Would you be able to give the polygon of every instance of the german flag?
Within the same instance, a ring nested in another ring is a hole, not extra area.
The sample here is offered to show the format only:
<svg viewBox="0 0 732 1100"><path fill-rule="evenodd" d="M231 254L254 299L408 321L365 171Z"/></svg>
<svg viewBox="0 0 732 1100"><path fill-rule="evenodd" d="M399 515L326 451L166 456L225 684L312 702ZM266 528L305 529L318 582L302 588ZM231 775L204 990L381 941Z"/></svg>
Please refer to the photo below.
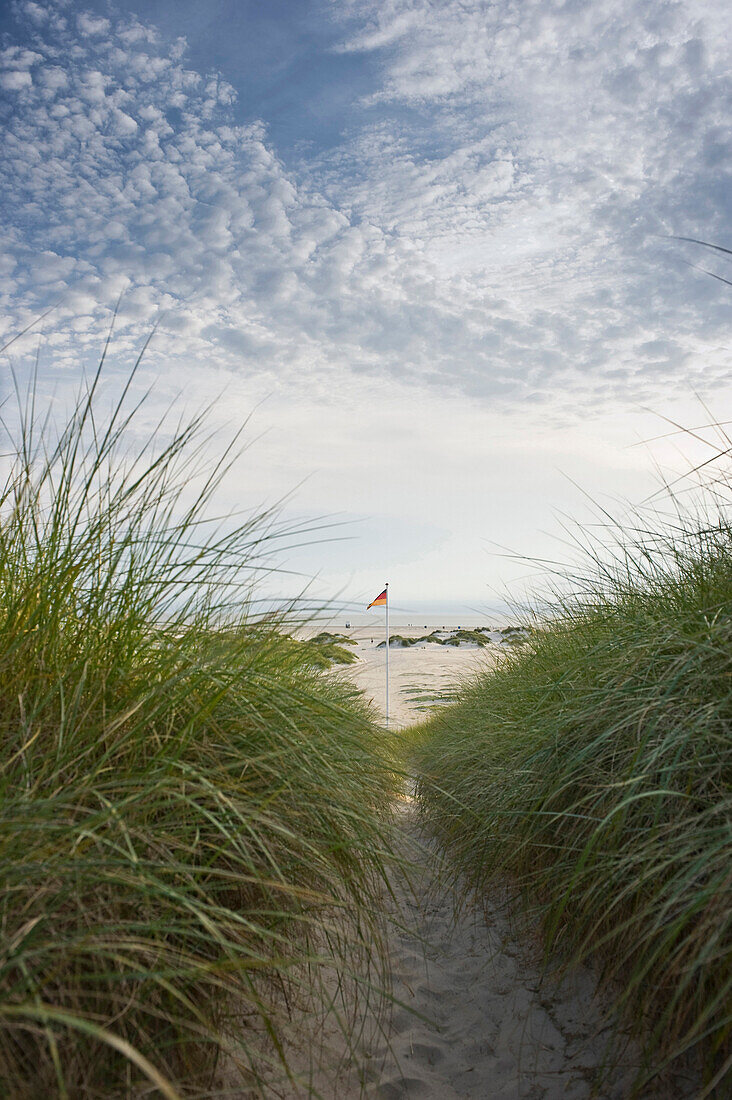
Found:
<svg viewBox="0 0 732 1100"><path fill-rule="evenodd" d="M387 601L387 590L386 588L368 605L367 610L374 606L382 606L386 605Z"/></svg>

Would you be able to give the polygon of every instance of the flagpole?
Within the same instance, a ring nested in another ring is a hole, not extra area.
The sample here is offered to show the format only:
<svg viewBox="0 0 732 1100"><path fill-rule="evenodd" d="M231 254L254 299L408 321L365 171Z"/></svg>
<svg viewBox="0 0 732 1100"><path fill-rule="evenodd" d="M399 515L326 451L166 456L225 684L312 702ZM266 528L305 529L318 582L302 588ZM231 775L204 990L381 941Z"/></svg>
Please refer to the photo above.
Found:
<svg viewBox="0 0 732 1100"><path fill-rule="evenodd" d="M389 615L388 582L385 585L386 596L385 613L386 635L386 704L385 708L386 718L386 727L388 730L389 720Z"/></svg>

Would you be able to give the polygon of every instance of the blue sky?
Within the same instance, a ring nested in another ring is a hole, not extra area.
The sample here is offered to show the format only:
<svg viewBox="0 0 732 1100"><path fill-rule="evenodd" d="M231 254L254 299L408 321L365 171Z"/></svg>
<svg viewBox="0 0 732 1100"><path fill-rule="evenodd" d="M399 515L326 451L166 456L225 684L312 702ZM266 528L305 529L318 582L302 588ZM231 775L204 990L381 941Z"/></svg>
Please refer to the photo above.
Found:
<svg viewBox="0 0 732 1100"><path fill-rule="evenodd" d="M115 5L114 11L132 16L143 11L146 20L170 43L182 35L187 41L186 62L196 71L219 70L236 89L232 115L241 125L265 119L270 140L284 162L293 163L313 148L321 150L340 141L360 98L373 92L377 79L374 60L366 53L342 53L337 50L343 34L342 22L329 17L330 5L310 0L272 0L264 5L253 0L213 0L205 4L189 0L153 0L143 6L134 2ZM110 11L109 3L100 2L83 8L104 16Z"/></svg>
<svg viewBox="0 0 732 1100"><path fill-rule="evenodd" d="M291 567L319 573L318 590L361 598L387 576L406 601L431 597L490 602L495 588L520 584L526 568L492 553L494 542L544 557L558 528L556 510L587 514L575 480L596 497L640 498L652 484L652 455L628 445L659 430L642 408L698 422L694 393L701 392L721 419L730 413L729 288L689 264L731 277L724 256L667 238L677 234L731 246L729 8L711 0L565 0L306 0L118 3L16 0L1 15L0 116L5 133L0 179L4 233L0 269L0 334L10 336L54 304L40 328L42 382L58 400L99 352L111 305L124 290L113 360L120 375L152 323L162 321L143 374L161 404L179 392L191 408L221 392L220 426L253 414L254 444L226 492L228 504L247 507L297 491L287 505L289 515L339 514L349 538L292 557ZM35 355L36 335L12 345L16 366ZM663 442L659 460L680 462Z"/></svg>

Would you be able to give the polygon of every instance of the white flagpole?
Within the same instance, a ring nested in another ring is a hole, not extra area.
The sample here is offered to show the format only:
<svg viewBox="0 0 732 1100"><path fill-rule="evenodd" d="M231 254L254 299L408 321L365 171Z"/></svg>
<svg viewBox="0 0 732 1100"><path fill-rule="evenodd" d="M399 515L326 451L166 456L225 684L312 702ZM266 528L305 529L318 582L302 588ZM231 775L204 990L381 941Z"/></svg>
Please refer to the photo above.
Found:
<svg viewBox="0 0 732 1100"><path fill-rule="evenodd" d="M386 595L385 614L386 632L386 705L385 709L386 715L386 728L388 728L389 722L389 612L388 583L385 586Z"/></svg>

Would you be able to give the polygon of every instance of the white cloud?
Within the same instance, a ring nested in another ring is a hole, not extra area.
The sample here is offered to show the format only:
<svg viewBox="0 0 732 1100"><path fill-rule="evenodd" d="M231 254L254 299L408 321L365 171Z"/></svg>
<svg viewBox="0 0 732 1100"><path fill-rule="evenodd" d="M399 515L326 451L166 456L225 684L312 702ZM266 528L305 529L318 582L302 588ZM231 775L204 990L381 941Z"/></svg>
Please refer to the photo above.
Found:
<svg viewBox="0 0 732 1100"><path fill-rule="evenodd" d="M0 86L7 91L17 91L26 88L31 87L33 82L30 72L23 70L12 70L0 73Z"/></svg>
<svg viewBox="0 0 732 1100"><path fill-rule="evenodd" d="M44 66L39 75L40 81L49 91L52 95L57 91L68 86L68 78L64 70L57 66Z"/></svg>
<svg viewBox="0 0 732 1100"><path fill-rule="evenodd" d="M136 133L138 126L137 122L129 115L118 109L114 109L111 113L111 120L114 131L123 136L129 136Z"/></svg>
<svg viewBox="0 0 732 1100"><path fill-rule="evenodd" d="M48 20L49 16L48 10L40 4L33 2L33 0L26 0L22 5L22 9L25 15L37 24L42 24Z"/></svg>
<svg viewBox="0 0 732 1100"><path fill-rule="evenodd" d="M110 21L104 18L95 16L89 13L80 13L77 17L77 24L81 33L86 36L96 36L106 34L110 29Z"/></svg>

